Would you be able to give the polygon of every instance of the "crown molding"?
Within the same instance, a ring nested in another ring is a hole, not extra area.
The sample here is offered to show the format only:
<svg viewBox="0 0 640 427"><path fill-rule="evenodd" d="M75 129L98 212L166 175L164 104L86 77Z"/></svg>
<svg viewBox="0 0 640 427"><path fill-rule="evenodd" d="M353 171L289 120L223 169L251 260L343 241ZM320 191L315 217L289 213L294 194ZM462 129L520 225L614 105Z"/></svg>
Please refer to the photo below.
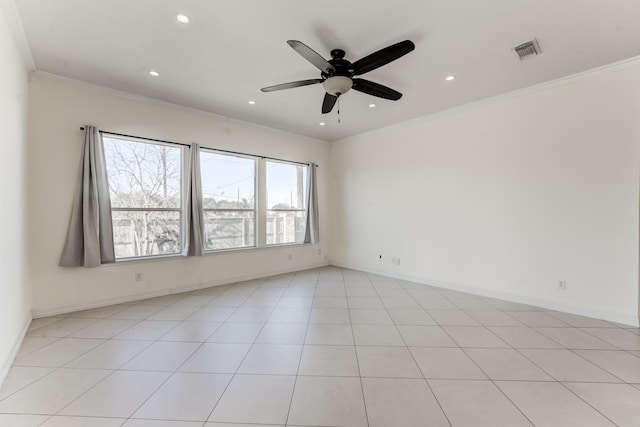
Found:
<svg viewBox="0 0 640 427"><path fill-rule="evenodd" d="M12 35L17 48L26 70L29 73L36 71L36 65L24 29L20 15L14 0L0 0L0 11L3 13L5 20Z"/></svg>

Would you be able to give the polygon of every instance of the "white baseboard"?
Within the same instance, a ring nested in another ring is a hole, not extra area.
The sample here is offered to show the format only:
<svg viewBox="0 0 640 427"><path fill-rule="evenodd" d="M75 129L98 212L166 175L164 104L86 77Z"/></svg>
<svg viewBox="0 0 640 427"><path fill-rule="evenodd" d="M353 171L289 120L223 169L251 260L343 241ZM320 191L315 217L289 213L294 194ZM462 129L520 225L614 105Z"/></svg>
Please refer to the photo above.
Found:
<svg viewBox="0 0 640 427"><path fill-rule="evenodd" d="M426 278L378 271L371 269L362 268L351 264L332 261L331 264L335 266L378 275L442 288L452 290L518 303L534 306L561 312L599 319L617 323L636 327L640 327L640 319L637 317L626 315L620 313L597 310L590 309L578 306L559 304L556 302L544 299L525 296L513 293L505 292L430 279Z"/></svg>
<svg viewBox="0 0 640 427"><path fill-rule="evenodd" d="M30 312L28 312L25 320L23 328L21 332L16 338L13 346L10 352L7 357L0 366L0 388L3 385L11 368L16 357L21 347L27 332L31 324L32 316Z"/></svg>
<svg viewBox="0 0 640 427"><path fill-rule="evenodd" d="M140 293L96 300L89 302L59 306L32 309L32 315L34 319L39 318L59 315L112 305L137 301L152 298L220 286L250 280L274 276L328 266L330 265L330 261L324 261L306 266L263 273L237 276L202 283L186 285Z"/></svg>

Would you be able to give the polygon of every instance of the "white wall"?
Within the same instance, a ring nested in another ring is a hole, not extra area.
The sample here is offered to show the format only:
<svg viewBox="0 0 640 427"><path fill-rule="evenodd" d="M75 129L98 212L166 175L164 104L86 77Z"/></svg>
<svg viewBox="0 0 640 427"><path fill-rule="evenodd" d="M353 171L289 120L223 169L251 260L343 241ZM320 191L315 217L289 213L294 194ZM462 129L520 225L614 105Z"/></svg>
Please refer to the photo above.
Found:
<svg viewBox="0 0 640 427"><path fill-rule="evenodd" d="M332 263L515 300L530 302L557 309L638 324L638 257L640 118L640 63L631 64L489 100L435 117L426 117L332 143ZM558 280L567 280L567 291L556 290ZM391 265L391 257L400 257L400 266Z"/></svg>
<svg viewBox="0 0 640 427"><path fill-rule="evenodd" d="M325 265L329 262L325 255L328 247L329 211L328 188L329 144L317 140L237 122L179 107L116 93L76 82L40 75L30 80L29 129L29 258L33 291L34 315L40 315L145 294L164 293L176 288L212 283L229 283L243 278L267 275ZM311 161L319 164L318 177L321 229L321 243L317 245L303 245L220 253L194 258L175 257L170 259L126 262L89 269L59 268L58 263L66 232L79 165L82 133L78 128L85 124L94 124L103 130L171 141L196 142L202 146L269 156L303 162ZM143 272L144 279L141 283L134 280L136 272Z"/></svg>
<svg viewBox="0 0 640 427"><path fill-rule="evenodd" d="M3 206L0 210L0 223L2 227L0 250L0 385L4 379L15 351L15 347L30 317L26 257L27 246L26 239L25 155L27 140L27 116L28 84L25 68L8 27L4 14L0 11L0 196Z"/></svg>

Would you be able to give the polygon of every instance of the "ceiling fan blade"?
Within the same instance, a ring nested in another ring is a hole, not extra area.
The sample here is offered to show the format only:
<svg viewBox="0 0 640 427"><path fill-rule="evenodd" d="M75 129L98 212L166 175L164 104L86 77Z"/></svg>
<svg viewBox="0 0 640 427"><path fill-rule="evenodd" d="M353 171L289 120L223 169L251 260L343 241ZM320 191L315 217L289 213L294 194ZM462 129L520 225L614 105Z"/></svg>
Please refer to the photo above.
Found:
<svg viewBox="0 0 640 427"><path fill-rule="evenodd" d="M262 92L268 92L299 87L304 86L315 84L323 82L323 79L308 79L310 80L305 80L286 83L271 86L267 87L261 89Z"/></svg>
<svg viewBox="0 0 640 427"><path fill-rule="evenodd" d="M325 95L322 106L322 113L325 114L330 113L333 108L338 98L339 97L329 94L330 93L325 93Z"/></svg>
<svg viewBox="0 0 640 427"><path fill-rule="evenodd" d="M415 49L414 43L409 40L405 40L377 51L353 63L350 68L353 70L353 75L361 75L387 64L407 54Z"/></svg>
<svg viewBox="0 0 640 427"><path fill-rule="evenodd" d="M335 72L335 68L326 60L323 57L300 41L294 40L288 40L287 43L298 53L308 61L315 66L322 72Z"/></svg>
<svg viewBox="0 0 640 427"><path fill-rule="evenodd" d="M356 78L357 79L353 79L353 85L352 89L371 95L382 98L396 101L402 97L402 93L395 91L395 90L385 86L368 80Z"/></svg>

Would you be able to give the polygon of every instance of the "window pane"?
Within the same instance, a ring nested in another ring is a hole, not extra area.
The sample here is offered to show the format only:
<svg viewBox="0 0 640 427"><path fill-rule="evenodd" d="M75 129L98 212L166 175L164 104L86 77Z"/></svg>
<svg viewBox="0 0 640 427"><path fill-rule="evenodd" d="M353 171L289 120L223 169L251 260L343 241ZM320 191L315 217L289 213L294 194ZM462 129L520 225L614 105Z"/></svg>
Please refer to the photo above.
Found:
<svg viewBox="0 0 640 427"><path fill-rule="evenodd" d="M307 166L284 163L279 162L267 161L266 166L267 192L267 209L305 209L306 203L306 194Z"/></svg>
<svg viewBox="0 0 640 427"><path fill-rule="evenodd" d="M266 227L267 239L267 244L301 243L304 241L305 225L305 211L267 211Z"/></svg>
<svg viewBox="0 0 640 427"><path fill-rule="evenodd" d="M203 205L204 209L254 209L255 205L255 159L221 154L205 151L201 151L200 155L202 183Z"/></svg>
<svg viewBox="0 0 640 427"><path fill-rule="evenodd" d="M180 212L174 211L125 211L112 211L114 242L116 258L121 258L156 255L176 254L180 252Z"/></svg>
<svg viewBox="0 0 640 427"><path fill-rule="evenodd" d="M181 160L182 148L158 144L114 138L106 135L103 137L112 208L181 208Z"/></svg>
<svg viewBox="0 0 640 427"><path fill-rule="evenodd" d="M205 233L205 250L216 250L255 246L255 220L253 211L204 211Z"/></svg>

